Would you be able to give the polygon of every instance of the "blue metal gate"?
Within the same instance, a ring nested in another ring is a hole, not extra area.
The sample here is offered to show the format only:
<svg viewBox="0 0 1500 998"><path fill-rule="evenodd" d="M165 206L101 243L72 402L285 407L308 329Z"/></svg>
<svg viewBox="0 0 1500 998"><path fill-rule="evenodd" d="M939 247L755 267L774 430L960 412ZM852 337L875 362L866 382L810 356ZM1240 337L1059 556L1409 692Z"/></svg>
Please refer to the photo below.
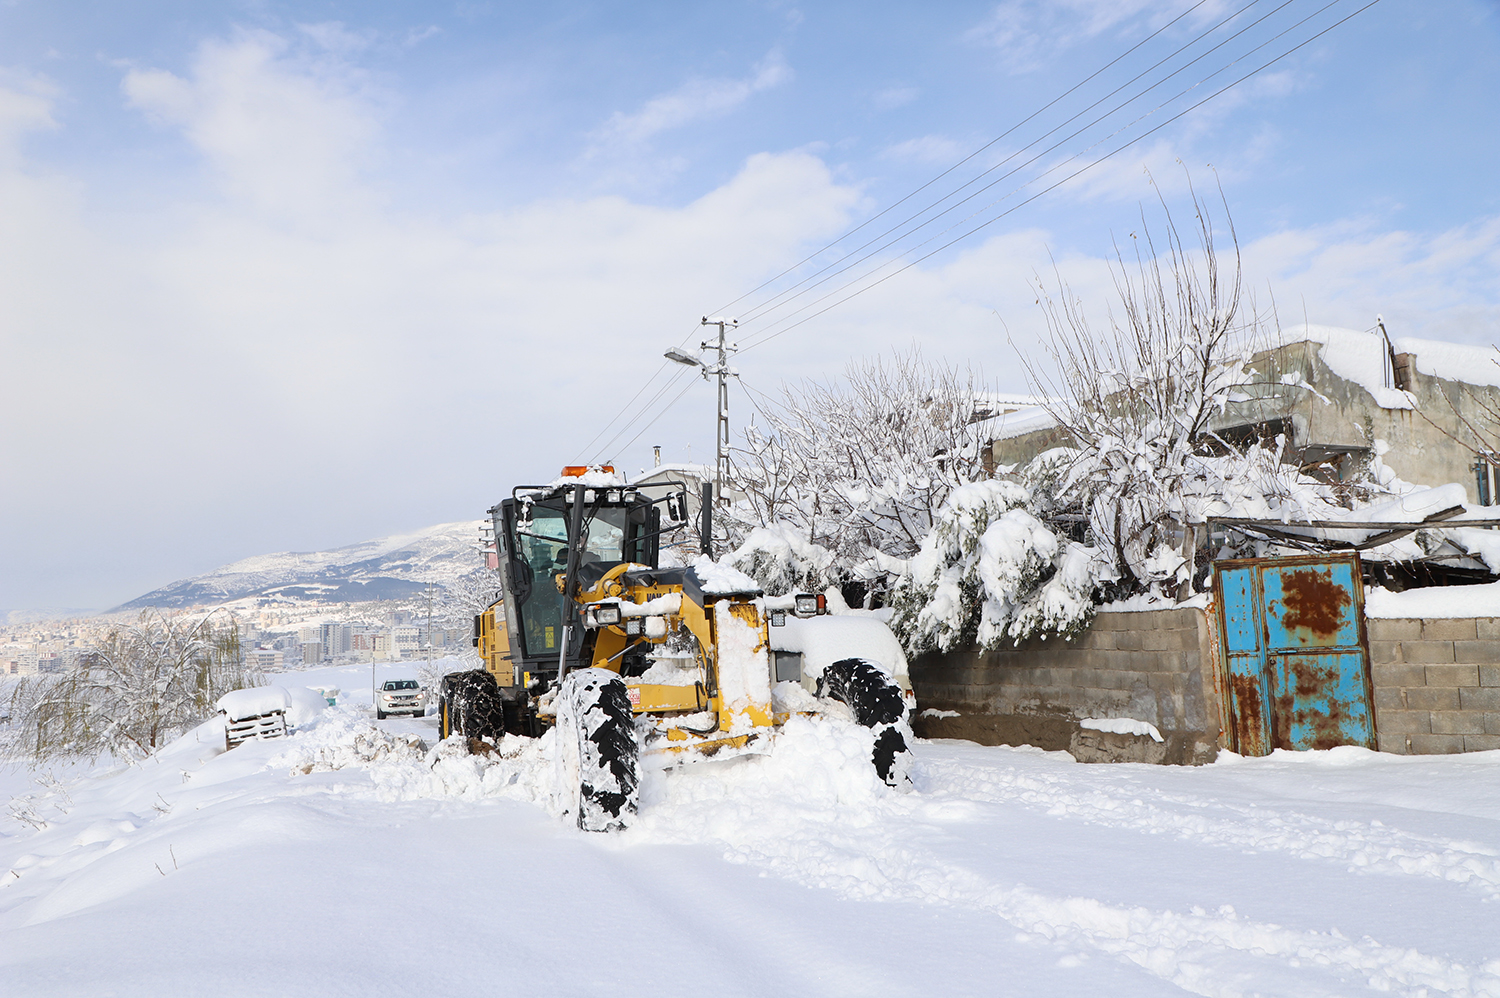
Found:
<svg viewBox="0 0 1500 998"><path fill-rule="evenodd" d="M1363 590L1357 553L1284 558L1229 560L1214 562L1214 582L1224 673L1224 698L1229 747L1243 755L1266 755L1273 749L1320 749L1349 744L1376 747L1363 610Z"/></svg>

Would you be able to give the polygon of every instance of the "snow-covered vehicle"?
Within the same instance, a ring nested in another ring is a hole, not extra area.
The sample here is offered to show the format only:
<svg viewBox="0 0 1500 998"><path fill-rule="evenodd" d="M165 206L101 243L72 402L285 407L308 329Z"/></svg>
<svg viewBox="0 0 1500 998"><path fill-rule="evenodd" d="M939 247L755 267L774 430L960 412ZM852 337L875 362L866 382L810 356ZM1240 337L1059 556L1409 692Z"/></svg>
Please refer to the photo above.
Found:
<svg viewBox="0 0 1500 998"><path fill-rule="evenodd" d="M556 728L559 791L582 829L605 830L621 827L636 809L640 752L682 755L747 750L795 712L841 712L873 732L872 762L888 785L904 784L909 760L911 690L899 645L884 624L872 618L828 617L824 597L814 594L766 598L752 578L705 557L686 567L659 566L661 534L688 525L685 487L680 486L656 499L614 477L611 469L570 468L551 485L514 488L511 497L492 508L503 597L476 620L476 639L485 668L445 676L439 695L440 734L494 739L506 733L536 736Z"/></svg>
<svg viewBox="0 0 1500 998"><path fill-rule="evenodd" d="M216 703L216 708L225 721L226 750L251 739L283 737L296 727L312 723L327 706L327 700L320 690L297 686L285 687L272 685L235 690L225 694Z"/></svg>
<svg viewBox="0 0 1500 998"><path fill-rule="evenodd" d="M376 672L372 682L372 699L377 719L383 719L391 715L404 714L416 717L424 716L427 704L426 693L417 677L413 674L402 673L398 675L387 672Z"/></svg>
<svg viewBox="0 0 1500 998"><path fill-rule="evenodd" d="M234 690L221 697L215 706L224 719L226 750L250 739L283 737L288 732L287 713L292 704L288 691L278 685Z"/></svg>

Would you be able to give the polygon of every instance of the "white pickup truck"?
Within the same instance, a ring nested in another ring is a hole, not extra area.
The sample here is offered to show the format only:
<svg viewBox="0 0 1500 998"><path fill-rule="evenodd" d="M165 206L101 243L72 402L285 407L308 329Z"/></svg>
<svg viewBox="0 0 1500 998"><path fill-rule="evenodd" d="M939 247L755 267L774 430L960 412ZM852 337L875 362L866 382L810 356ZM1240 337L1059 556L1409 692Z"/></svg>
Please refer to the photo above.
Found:
<svg viewBox="0 0 1500 998"><path fill-rule="evenodd" d="M426 708L426 694L417 678L405 675L395 676L378 674L373 682L372 697L377 719L383 719L392 714L408 714L414 717L424 716Z"/></svg>

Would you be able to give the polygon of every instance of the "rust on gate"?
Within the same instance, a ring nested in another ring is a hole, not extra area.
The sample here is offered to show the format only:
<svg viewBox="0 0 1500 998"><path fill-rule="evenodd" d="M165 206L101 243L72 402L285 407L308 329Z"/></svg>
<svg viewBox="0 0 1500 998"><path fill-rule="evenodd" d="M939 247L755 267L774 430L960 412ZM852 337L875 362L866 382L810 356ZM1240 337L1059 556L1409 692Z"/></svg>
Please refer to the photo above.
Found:
<svg viewBox="0 0 1500 998"><path fill-rule="evenodd" d="M1313 636L1326 637L1336 634L1345 611L1353 604L1351 594L1333 581L1326 570L1311 568L1286 573L1282 576L1283 592L1282 605L1286 612L1282 622L1288 632L1306 628Z"/></svg>
<svg viewBox="0 0 1500 998"><path fill-rule="evenodd" d="M1291 749L1326 749L1350 743L1345 726L1349 719L1343 702L1337 698L1321 699L1312 707L1313 698L1338 682L1339 677L1335 668L1315 666L1311 661L1301 657L1291 657L1284 666L1290 674L1287 692L1278 697L1273 717L1273 747ZM1300 738L1293 735L1301 731Z"/></svg>
<svg viewBox="0 0 1500 998"><path fill-rule="evenodd" d="M1258 720L1263 715L1264 707L1262 700L1261 680L1258 676L1241 673L1233 673L1229 677L1232 694L1230 717L1232 726L1230 730L1231 748L1242 755L1255 756L1267 754L1272 746L1262 744Z"/></svg>

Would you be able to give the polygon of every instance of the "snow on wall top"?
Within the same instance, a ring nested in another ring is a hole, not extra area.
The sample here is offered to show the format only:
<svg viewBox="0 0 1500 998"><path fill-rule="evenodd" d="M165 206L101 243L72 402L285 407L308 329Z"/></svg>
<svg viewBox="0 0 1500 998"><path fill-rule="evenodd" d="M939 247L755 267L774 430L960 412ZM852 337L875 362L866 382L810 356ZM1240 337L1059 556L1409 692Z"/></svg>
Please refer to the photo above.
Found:
<svg viewBox="0 0 1500 998"><path fill-rule="evenodd" d="M1376 618L1500 618L1500 582L1475 585L1427 587L1396 592L1377 587L1365 589L1365 616Z"/></svg>
<svg viewBox="0 0 1500 998"><path fill-rule="evenodd" d="M1082 728L1112 733L1149 737L1154 741L1160 743L1165 741L1156 726L1148 722L1126 718L1086 718L1079 721Z"/></svg>

